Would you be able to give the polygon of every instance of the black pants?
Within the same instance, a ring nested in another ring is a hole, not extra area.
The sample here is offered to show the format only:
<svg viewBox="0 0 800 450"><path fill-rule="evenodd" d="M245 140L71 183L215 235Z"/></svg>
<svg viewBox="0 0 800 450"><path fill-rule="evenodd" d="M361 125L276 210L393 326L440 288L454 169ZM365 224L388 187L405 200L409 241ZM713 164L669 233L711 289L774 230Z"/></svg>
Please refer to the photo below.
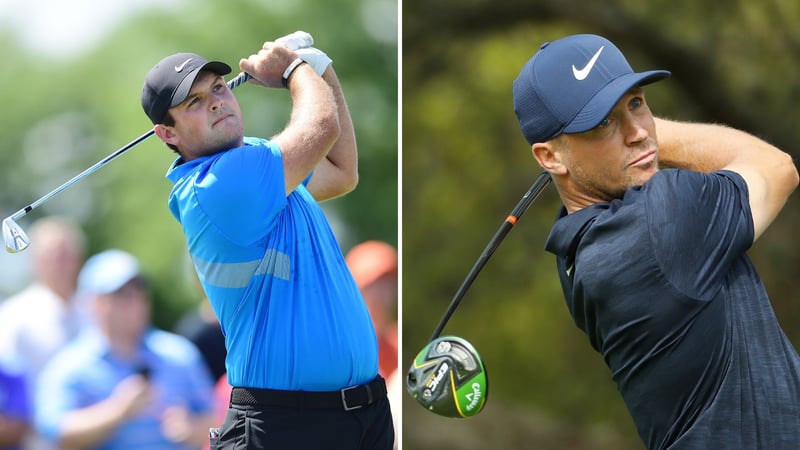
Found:
<svg viewBox="0 0 800 450"><path fill-rule="evenodd" d="M258 404L241 405L232 403L217 437L211 438L211 450L277 449L284 450L392 450L395 436L390 406L387 398L384 396L369 405L348 411L337 409L299 408Z"/></svg>

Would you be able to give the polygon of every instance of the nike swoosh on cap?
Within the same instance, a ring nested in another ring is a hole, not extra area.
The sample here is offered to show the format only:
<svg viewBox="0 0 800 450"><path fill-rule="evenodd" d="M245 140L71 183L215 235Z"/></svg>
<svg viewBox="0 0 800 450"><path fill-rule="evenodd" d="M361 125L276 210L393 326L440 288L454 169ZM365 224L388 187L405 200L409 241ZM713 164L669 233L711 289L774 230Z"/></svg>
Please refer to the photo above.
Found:
<svg viewBox="0 0 800 450"><path fill-rule="evenodd" d="M175 71L179 73L183 70L187 63L193 59L194 58L189 58L181 64L179 65L174 67ZM573 67L574 69L574 66Z"/></svg>
<svg viewBox="0 0 800 450"><path fill-rule="evenodd" d="M605 46L601 46L600 48L594 55L583 69L578 70L573 63L572 68L573 74L577 81L581 81L585 79L589 74L598 58L604 47Z"/></svg>

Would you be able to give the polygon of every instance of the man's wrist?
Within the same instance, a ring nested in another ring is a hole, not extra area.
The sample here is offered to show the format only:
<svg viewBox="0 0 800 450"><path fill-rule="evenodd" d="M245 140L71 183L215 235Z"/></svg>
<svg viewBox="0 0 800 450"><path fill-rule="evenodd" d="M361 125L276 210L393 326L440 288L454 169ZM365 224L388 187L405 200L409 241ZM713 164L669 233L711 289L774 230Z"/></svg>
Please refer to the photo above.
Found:
<svg viewBox="0 0 800 450"><path fill-rule="evenodd" d="M282 84L284 88L288 88L289 84L289 80L291 76L297 68L301 65L307 63L299 58L297 58L289 64L284 72L282 76Z"/></svg>

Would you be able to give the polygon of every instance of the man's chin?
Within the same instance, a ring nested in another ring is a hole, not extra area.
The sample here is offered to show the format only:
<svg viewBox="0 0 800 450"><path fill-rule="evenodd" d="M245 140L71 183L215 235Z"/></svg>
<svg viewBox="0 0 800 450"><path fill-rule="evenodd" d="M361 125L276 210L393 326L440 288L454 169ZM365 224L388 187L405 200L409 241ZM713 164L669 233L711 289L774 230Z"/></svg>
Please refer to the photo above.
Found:
<svg viewBox="0 0 800 450"><path fill-rule="evenodd" d="M654 164L642 169L635 176L635 180L636 178L637 185L642 185L649 181L659 170L658 165Z"/></svg>
<svg viewBox="0 0 800 450"><path fill-rule="evenodd" d="M656 166L653 170L643 171L629 178L626 184L626 190L636 187L642 186L648 182L658 171L658 169Z"/></svg>

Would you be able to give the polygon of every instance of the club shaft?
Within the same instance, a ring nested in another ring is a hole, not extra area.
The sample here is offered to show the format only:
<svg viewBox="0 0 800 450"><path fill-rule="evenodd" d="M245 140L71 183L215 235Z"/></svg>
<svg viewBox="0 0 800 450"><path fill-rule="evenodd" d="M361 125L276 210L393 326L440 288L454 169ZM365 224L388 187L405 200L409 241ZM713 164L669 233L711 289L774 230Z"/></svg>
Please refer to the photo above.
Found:
<svg viewBox="0 0 800 450"><path fill-rule="evenodd" d="M89 175L95 172L110 162L147 139L154 134L154 129L151 129L140 136L123 147L112 153L50 192L13 214L10 218L15 221L23 217L31 211L74 184ZM227 83L229 88L233 89L239 86L251 78L249 74L242 72Z"/></svg>
<svg viewBox="0 0 800 450"><path fill-rule="evenodd" d="M520 200L510 214L497 231L472 268L453 298L450 304L431 337L431 341L439 337L464 296L482 269L508 233L515 226L519 219L527 210L533 202L549 184L551 182L551 178L548 172L543 172Z"/></svg>
<svg viewBox="0 0 800 450"><path fill-rule="evenodd" d="M11 216L12 220L17 220L21 218L31 211L80 180L100 169L108 163L119 156L148 138L154 134L154 130L151 129L130 143L104 158L58 187L32 203L21 209Z"/></svg>

